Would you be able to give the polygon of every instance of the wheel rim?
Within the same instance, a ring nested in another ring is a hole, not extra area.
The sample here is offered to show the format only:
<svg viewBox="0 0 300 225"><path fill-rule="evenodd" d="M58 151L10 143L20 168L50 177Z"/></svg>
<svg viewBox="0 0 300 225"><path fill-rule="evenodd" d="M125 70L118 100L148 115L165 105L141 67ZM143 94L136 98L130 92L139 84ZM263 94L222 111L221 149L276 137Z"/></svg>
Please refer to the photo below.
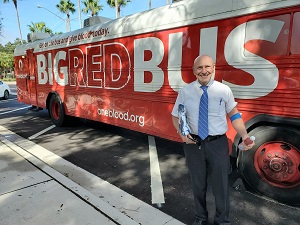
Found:
<svg viewBox="0 0 300 225"><path fill-rule="evenodd" d="M268 142L258 148L255 154L254 159L254 165L257 172L263 180L272 185L282 188L290 188L295 187L300 184L300 174L299 170L300 162L300 157L299 150L293 146L287 143L283 142Z"/></svg>
<svg viewBox="0 0 300 225"><path fill-rule="evenodd" d="M60 116L60 107L58 102L56 101L55 100L52 104L51 109L52 115L55 120L59 120Z"/></svg>
<svg viewBox="0 0 300 225"><path fill-rule="evenodd" d="M8 91L5 91L4 96L5 99L8 99L9 95Z"/></svg>

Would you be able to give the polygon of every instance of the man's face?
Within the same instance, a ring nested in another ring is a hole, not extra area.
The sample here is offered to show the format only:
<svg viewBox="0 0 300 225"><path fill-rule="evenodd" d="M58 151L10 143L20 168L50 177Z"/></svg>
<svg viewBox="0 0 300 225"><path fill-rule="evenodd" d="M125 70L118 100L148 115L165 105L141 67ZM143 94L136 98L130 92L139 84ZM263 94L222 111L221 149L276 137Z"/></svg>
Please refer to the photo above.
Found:
<svg viewBox="0 0 300 225"><path fill-rule="evenodd" d="M197 79L201 85L207 85L215 71L215 67L213 61L210 57L206 56L200 56L195 62L193 68L193 72Z"/></svg>

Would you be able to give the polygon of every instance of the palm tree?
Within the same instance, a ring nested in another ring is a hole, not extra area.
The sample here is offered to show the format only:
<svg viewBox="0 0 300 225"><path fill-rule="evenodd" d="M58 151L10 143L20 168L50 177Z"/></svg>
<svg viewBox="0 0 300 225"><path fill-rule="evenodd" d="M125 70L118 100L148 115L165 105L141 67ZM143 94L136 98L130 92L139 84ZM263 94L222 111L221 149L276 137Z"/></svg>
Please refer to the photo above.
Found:
<svg viewBox="0 0 300 225"><path fill-rule="evenodd" d="M34 33L35 32L42 32L51 34L53 33L52 30L47 27L46 26L44 22L40 22L36 23L31 22L31 25L26 25L28 26L30 31Z"/></svg>
<svg viewBox="0 0 300 225"><path fill-rule="evenodd" d="M0 18L0 36L2 36L2 22L3 18Z"/></svg>
<svg viewBox="0 0 300 225"><path fill-rule="evenodd" d="M46 27L44 29L45 34L46 33L53 34L53 32L50 28Z"/></svg>
<svg viewBox="0 0 300 225"><path fill-rule="evenodd" d="M78 0L78 10L79 18L80 28L82 28L82 22L81 17L81 13L80 0Z"/></svg>
<svg viewBox="0 0 300 225"><path fill-rule="evenodd" d="M31 22L31 25L27 25L29 28L30 32L41 32L42 28L43 26L44 28L45 24L46 23L42 22L37 23Z"/></svg>
<svg viewBox="0 0 300 225"><path fill-rule="evenodd" d="M22 34L21 30L19 17L17 5L17 0L13 0L14 5L16 10L16 14L18 23L19 31L20 33L21 43L23 43ZM8 0L3 0L4 3L8 3L10 1Z"/></svg>
<svg viewBox="0 0 300 225"><path fill-rule="evenodd" d="M120 16L120 9L122 5L122 7L126 6L127 3L131 2L131 0L107 0L107 4L111 6L112 7L116 7L116 11L117 13L116 17L119 18Z"/></svg>
<svg viewBox="0 0 300 225"><path fill-rule="evenodd" d="M115 0L115 4L116 14L116 18L119 18L120 16L120 12L119 8L120 10L118 0Z"/></svg>
<svg viewBox="0 0 300 225"><path fill-rule="evenodd" d="M76 11L75 6L72 2L69 1L71 0L61 0L59 4L56 5L56 6L59 10L61 12L67 15L66 30L67 31L71 30L69 29L70 21L70 12L73 13Z"/></svg>
<svg viewBox="0 0 300 225"><path fill-rule="evenodd" d="M84 4L85 8L82 9L82 13L83 12L87 14L90 10L91 12L91 16L98 15L98 12L103 9L104 6L102 5L97 5L99 4L99 0L85 0L81 2Z"/></svg>

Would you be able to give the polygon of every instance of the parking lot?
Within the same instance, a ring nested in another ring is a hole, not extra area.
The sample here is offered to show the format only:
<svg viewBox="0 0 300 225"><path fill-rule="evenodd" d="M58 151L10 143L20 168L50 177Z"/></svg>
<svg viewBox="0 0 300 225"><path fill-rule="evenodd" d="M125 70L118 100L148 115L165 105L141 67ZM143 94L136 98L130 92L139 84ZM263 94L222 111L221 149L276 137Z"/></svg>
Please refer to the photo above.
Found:
<svg viewBox="0 0 300 225"><path fill-rule="evenodd" d="M49 118L47 109L36 112L28 110L29 106L17 102L15 84L10 84L13 93L8 100L0 100L0 125L14 133L34 143L61 158L67 161L121 189L127 193L171 216L185 224L191 224L194 218L193 198L190 187L189 177L181 144L101 123L97 123L90 121L80 120L77 124L67 127L55 127ZM233 225L247 224L274 224L278 225L297 224L300 220L300 209L275 202L258 195L247 189L240 178L238 173L235 169L229 176L231 188L231 211L230 218ZM213 222L214 210L214 198L209 186L207 199L209 211L209 221ZM155 165L160 174L159 178L154 176L153 169ZM52 164L53 168L63 173L62 167ZM154 179L158 182L156 186L151 185ZM156 163L150 163L153 156ZM157 153L157 158L151 154ZM80 183L80 179L73 182ZM72 180L76 178L68 177Z"/></svg>

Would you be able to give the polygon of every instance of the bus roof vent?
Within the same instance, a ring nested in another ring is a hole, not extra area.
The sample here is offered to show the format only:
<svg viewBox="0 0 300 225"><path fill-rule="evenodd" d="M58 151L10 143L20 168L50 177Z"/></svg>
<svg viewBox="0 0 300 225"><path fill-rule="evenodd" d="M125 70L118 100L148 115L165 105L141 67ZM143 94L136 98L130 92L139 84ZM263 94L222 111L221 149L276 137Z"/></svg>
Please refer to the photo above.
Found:
<svg viewBox="0 0 300 225"><path fill-rule="evenodd" d="M27 36L27 42L33 42L37 40L41 40L47 38L51 36L49 33L37 32L31 32L33 33L29 33Z"/></svg>
<svg viewBox="0 0 300 225"><path fill-rule="evenodd" d="M108 21L112 20L112 19L104 17L98 16L94 16L90 17L84 20L84 27L87 27L102 23L108 22Z"/></svg>

